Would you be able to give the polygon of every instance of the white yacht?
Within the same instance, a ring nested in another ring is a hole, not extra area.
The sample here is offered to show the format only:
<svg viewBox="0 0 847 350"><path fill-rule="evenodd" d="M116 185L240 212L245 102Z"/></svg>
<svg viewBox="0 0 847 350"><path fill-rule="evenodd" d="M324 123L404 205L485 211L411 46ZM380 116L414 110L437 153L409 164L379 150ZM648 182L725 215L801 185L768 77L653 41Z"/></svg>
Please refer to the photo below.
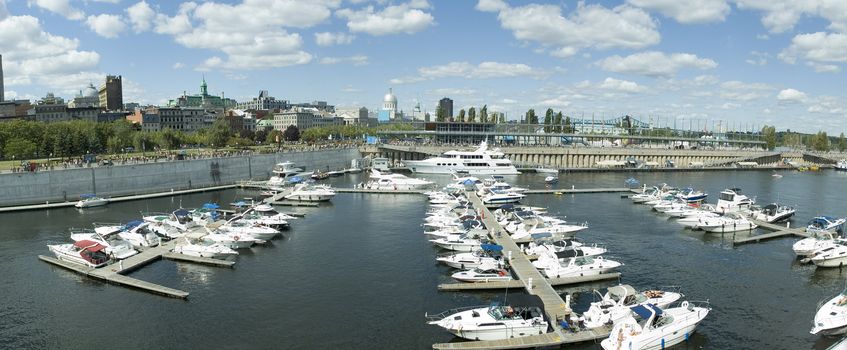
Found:
<svg viewBox="0 0 847 350"><path fill-rule="evenodd" d="M728 212L722 216L701 218L699 223L693 227L699 229L713 233L724 233L753 230L759 226L749 220L745 217L736 212Z"/></svg>
<svg viewBox="0 0 847 350"><path fill-rule="evenodd" d="M509 232L511 237L516 240L524 238L530 237L534 234L545 233L549 233L558 238L571 238L575 236L577 232L584 230L588 228L587 224L578 224L576 225L564 223L548 223L539 219L535 219L517 223L510 223L505 226L506 231Z"/></svg>
<svg viewBox="0 0 847 350"><path fill-rule="evenodd" d="M203 240L210 242L215 243L234 249L239 249L248 248L254 245L257 240L251 236L243 235L237 235L222 233L211 233L203 236Z"/></svg>
<svg viewBox="0 0 847 350"><path fill-rule="evenodd" d="M834 168L835 170L840 171L847 171L847 160L838 160Z"/></svg>
<svg viewBox="0 0 847 350"><path fill-rule="evenodd" d="M831 335L835 335L847 333L847 289L820 306L815 315L813 327L810 332L812 334Z"/></svg>
<svg viewBox="0 0 847 350"><path fill-rule="evenodd" d="M192 219L189 211L185 209L179 209L169 214L167 213L152 213L142 214L142 220L149 223L148 228L164 240L169 240L182 237L189 229L199 225Z"/></svg>
<svg viewBox="0 0 847 350"><path fill-rule="evenodd" d="M423 179L411 178L401 174L384 174L375 169L371 169L370 181L364 186L369 189L388 190L417 190L424 189L433 185L435 183Z"/></svg>
<svg viewBox="0 0 847 350"><path fill-rule="evenodd" d="M424 160L414 161L408 160L404 162L406 167L415 173L444 174L458 173L474 175L515 175L520 174L509 159L499 149L489 150L486 141L483 141L477 149L473 151L459 151L453 150L445 152L441 155Z"/></svg>
<svg viewBox="0 0 847 350"><path fill-rule="evenodd" d="M109 258L104 251L106 247L96 242L88 240L82 240L69 244L48 245L48 249L53 252L57 259L74 263L94 268L100 267L105 265L109 262Z"/></svg>
<svg viewBox="0 0 847 350"><path fill-rule="evenodd" d="M306 183L296 185L292 192L284 197L285 199L297 201L315 202L328 201L332 199L337 193L328 185L320 185L304 184Z"/></svg>
<svg viewBox="0 0 847 350"><path fill-rule="evenodd" d="M813 263L818 267L843 267L847 262L847 241L841 239L837 239L832 241L833 244L812 253L811 262Z"/></svg>
<svg viewBox="0 0 847 350"><path fill-rule="evenodd" d="M772 203L762 207L754 206L750 213L751 218L761 221L772 223L784 221L789 219L795 214L796 210L792 207L778 204L779 203Z"/></svg>
<svg viewBox="0 0 847 350"><path fill-rule="evenodd" d="M482 202L487 205L494 205L512 203L516 203L523 199L525 195L519 193L503 191L495 190L487 190L487 193L481 197Z"/></svg>
<svg viewBox="0 0 847 350"><path fill-rule="evenodd" d="M600 301L592 302L588 310L582 314L586 328L594 328L613 323L627 316L630 311L629 307L636 305L641 305L652 304L664 308L684 297L681 293L668 291L656 290L649 290L638 293L631 285L623 285L609 287L606 294L601 295L595 290L594 292L600 297Z"/></svg>
<svg viewBox="0 0 847 350"><path fill-rule="evenodd" d="M801 256L811 256L814 252L825 249L834 245L835 245L836 236L834 233L827 231L807 231L810 233L810 237L804 238L794 243L792 248L796 255Z"/></svg>
<svg viewBox="0 0 847 350"><path fill-rule="evenodd" d="M807 232L818 232L823 231L835 233L842 233L844 224L847 219L843 218L837 218L826 216L819 216L812 219L809 223L807 227Z"/></svg>
<svg viewBox="0 0 847 350"><path fill-rule="evenodd" d="M303 169L295 166L294 162L286 161L287 162L282 162L275 165L272 171L274 175L268 180L267 185L272 188L281 187L289 183L289 180L299 174L303 173Z"/></svg>
<svg viewBox="0 0 847 350"><path fill-rule="evenodd" d="M224 245L218 243L206 242L203 241L193 242L186 240L185 242L174 246L173 252L193 256L218 259L225 259L229 257L238 255L238 252Z"/></svg>
<svg viewBox="0 0 847 350"><path fill-rule="evenodd" d="M77 208L87 208L92 207L103 206L109 203L109 200L105 198L99 197L93 194L85 194L79 197L81 198L74 206Z"/></svg>
<svg viewBox="0 0 847 350"><path fill-rule="evenodd" d="M486 244L481 246L483 248L472 252L452 253L438 256L436 260L456 269L467 269L477 267L481 265L492 266L503 265L503 259L502 255L490 253L493 251L498 251L502 250L502 246Z"/></svg>
<svg viewBox="0 0 847 350"><path fill-rule="evenodd" d="M542 311L537 307L516 307L494 304L490 306L449 310L437 315L426 315L429 324L440 326L458 337L471 340L495 340L508 339L546 333L549 325Z"/></svg>
<svg viewBox="0 0 847 350"><path fill-rule="evenodd" d="M476 183L475 186L478 190L477 194L481 196L485 194L486 190L492 190L506 192L519 193L523 193L527 191L527 188L515 187L505 182L501 181L496 178L488 178Z"/></svg>
<svg viewBox="0 0 847 350"><path fill-rule="evenodd" d="M533 265L549 278L562 278L597 275L605 273L624 265L616 261L604 259L603 257L593 257L587 256L567 258L563 263L557 257L541 256L538 260L534 261Z"/></svg>
<svg viewBox="0 0 847 350"><path fill-rule="evenodd" d="M430 242L444 249L458 251L469 252L480 249L483 244L488 244L489 242L474 235L468 234L463 234L461 235L453 235L446 237L440 237L429 241Z"/></svg>
<svg viewBox="0 0 847 350"><path fill-rule="evenodd" d="M273 228L256 224L247 220L243 220L236 218L219 227L217 231L233 236L248 236L258 240L270 240L276 236L281 232Z"/></svg>
<svg viewBox="0 0 847 350"><path fill-rule="evenodd" d="M748 196L741 194L741 190L737 188L727 189L721 192L720 191L719 199L716 205L716 211L721 213L738 211L744 209L749 209L755 202L755 200L748 197Z"/></svg>
<svg viewBox="0 0 847 350"><path fill-rule="evenodd" d="M151 224L140 220L133 220L124 225L116 224L109 224L95 223L95 232L105 236L116 234L122 239L130 243L135 248L153 247L158 246L161 242L161 238L154 232L147 227Z"/></svg>
<svg viewBox="0 0 847 350"><path fill-rule="evenodd" d="M260 204L250 208L240 215L242 219L256 223L260 225L270 227L278 230L287 228L289 225L289 220L297 219L296 217L279 212L270 205L268 204Z"/></svg>
<svg viewBox="0 0 847 350"><path fill-rule="evenodd" d="M121 238L116 234L120 231L115 231L114 234L108 235L104 235L92 230L75 230L71 229L70 239L76 242L86 240L96 242L105 247L104 252L111 257L115 259L121 260L137 254L138 252L131 243Z"/></svg>
<svg viewBox="0 0 847 350"><path fill-rule="evenodd" d="M608 338L602 341L601 345L604 350L637 349L662 349L672 346L688 339L694 332L698 324L707 316L711 309L707 307L695 306L684 300L679 307L663 309L652 304L632 306L630 315L615 324Z"/></svg>
<svg viewBox="0 0 847 350"><path fill-rule="evenodd" d="M457 272L451 275L452 278L462 282L471 282L469 283L482 282L508 281L513 279L512 275L507 269L494 265L486 265L484 264L472 269Z"/></svg>

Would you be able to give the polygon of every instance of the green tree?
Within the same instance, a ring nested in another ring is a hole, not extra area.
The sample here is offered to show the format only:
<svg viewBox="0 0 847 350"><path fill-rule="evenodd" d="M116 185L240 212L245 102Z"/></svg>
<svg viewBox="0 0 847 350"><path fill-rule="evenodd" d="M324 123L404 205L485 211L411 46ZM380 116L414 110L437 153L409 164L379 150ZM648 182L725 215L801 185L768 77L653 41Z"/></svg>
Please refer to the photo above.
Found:
<svg viewBox="0 0 847 350"><path fill-rule="evenodd" d="M545 113L544 122L544 131L547 133L552 132L552 126L554 114L554 112L552 108L548 108Z"/></svg>
<svg viewBox="0 0 847 350"><path fill-rule="evenodd" d="M441 105L439 104L437 108L436 115L436 121L439 122L445 122L446 116L445 112Z"/></svg>
<svg viewBox="0 0 847 350"><path fill-rule="evenodd" d="M500 114L499 115L499 123L503 124L507 123L507 121L505 116L506 115L502 113Z"/></svg>
<svg viewBox="0 0 847 350"><path fill-rule="evenodd" d="M476 111L475 107L470 107L468 111L468 122L472 123L476 122Z"/></svg>
<svg viewBox="0 0 847 350"><path fill-rule="evenodd" d="M838 146L837 146L840 152L845 152L843 151L847 150L847 139L845 139L845 134L842 132L841 131L838 141Z"/></svg>
<svg viewBox="0 0 847 350"><path fill-rule="evenodd" d="M767 149L771 150L775 149L777 137L775 127L766 125L762 129L762 137L763 141L765 141Z"/></svg>
<svg viewBox="0 0 847 350"><path fill-rule="evenodd" d="M488 119L487 104L483 106L480 111L480 122L483 123L488 123Z"/></svg>
<svg viewBox="0 0 847 350"><path fill-rule="evenodd" d="M282 135L284 140L290 142L299 141L301 137L301 133L297 127L293 125L289 125L285 130ZM317 130L322 128L312 128ZM326 132L326 136L330 135ZM308 128L307 131L309 130Z"/></svg>
<svg viewBox="0 0 847 350"><path fill-rule="evenodd" d="M563 132L566 133L572 133L575 131L574 130L571 124L571 120L569 116L566 116L564 121Z"/></svg>
<svg viewBox="0 0 847 350"><path fill-rule="evenodd" d="M814 150L819 151L830 151L830 141L825 131L819 131L813 138L812 146Z"/></svg>
<svg viewBox="0 0 847 350"><path fill-rule="evenodd" d="M457 121L461 123L461 122L465 122L465 117L466 113L464 109L461 109L458 116Z"/></svg>
<svg viewBox="0 0 847 350"><path fill-rule="evenodd" d="M38 148L36 144L28 140L21 138L16 139L12 139L6 142L3 152L6 157L16 159L21 159L21 160L34 157L36 153Z"/></svg>
<svg viewBox="0 0 847 350"><path fill-rule="evenodd" d="M538 118L534 110L535 109L530 109L525 113L524 123L529 124L538 124Z"/></svg>
<svg viewBox="0 0 847 350"><path fill-rule="evenodd" d="M555 124L554 131L561 134L562 130L563 115L561 111L560 111L555 114L553 122L554 126Z"/></svg>

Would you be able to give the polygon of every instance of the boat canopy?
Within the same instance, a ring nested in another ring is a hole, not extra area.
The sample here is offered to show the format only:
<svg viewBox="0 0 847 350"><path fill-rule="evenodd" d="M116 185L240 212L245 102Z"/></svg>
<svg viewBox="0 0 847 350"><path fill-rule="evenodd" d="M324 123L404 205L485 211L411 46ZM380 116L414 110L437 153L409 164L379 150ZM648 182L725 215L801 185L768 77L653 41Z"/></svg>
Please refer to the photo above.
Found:
<svg viewBox="0 0 847 350"><path fill-rule="evenodd" d="M220 208L218 204L214 203L204 203L202 206L203 209L218 209Z"/></svg>
<svg viewBox="0 0 847 350"><path fill-rule="evenodd" d="M474 181L470 179L465 179L467 180L464 180L463 184L467 186L471 186L476 184L475 183Z"/></svg>
<svg viewBox="0 0 847 350"><path fill-rule="evenodd" d="M175 211L174 210L173 214L178 217L182 217L187 216L191 213L187 210L183 209L179 209Z"/></svg>
<svg viewBox="0 0 847 350"><path fill-rule="evenodd" d="M502 251L503 247L499 245L495 244L482 244L481 247L481 249L488 251Z"/></svg>
<svg viewBox="0 0 847 350"><path fill-rule="evenodd" d="M239 201L237 202L231 203L232 206L237 207L244 207L249 205L245 202L243 201Z"/></svg>
<svg viewBox="0 0 847 350"><path fill-rule="evenodd" d="M608 292L613 299L620 300L630 295L635 295L636 293L635 289L629 285L622 284L617 286L609 287Z"/></svg>
<svg viewBox="0 0 847 350"><path fill-rule="evenodd" d="M74 243L74 246L81 249L92 252L97 252L102 250L106 248L106 247L96 242L89 240L81 240Z"/></svg>
<svg viewBox="0 0 847 350"><path fill-rule="evenodd" d="M632 306L631 309L632 311L645 320L650 318L650 317L654 312L658 317L664 312L660 308L652 304L647 304L645 305L640 305Z"/></svg>
<svg viewBox="0 0 847 350"><path fill-rule="evenodd" d="M129 230L130 229L134 228L144 223L142 220L133 220L131 221L130 221L125 224L125 229Z"/></svg>
<svg viewBox="0 0 847 350"><path fill-rule="evenodd" d="M299 176L292 176L294 177L290 177L288 181L290 182L288 183L298 183L303 181L303 179Z"/></svg>
<svg viewBox="0 0 847 350"><path fill-rule="evenodd" d="M80 197L80 198L85 199L93 198L97 196L94 194L82 194Z"/></svg>

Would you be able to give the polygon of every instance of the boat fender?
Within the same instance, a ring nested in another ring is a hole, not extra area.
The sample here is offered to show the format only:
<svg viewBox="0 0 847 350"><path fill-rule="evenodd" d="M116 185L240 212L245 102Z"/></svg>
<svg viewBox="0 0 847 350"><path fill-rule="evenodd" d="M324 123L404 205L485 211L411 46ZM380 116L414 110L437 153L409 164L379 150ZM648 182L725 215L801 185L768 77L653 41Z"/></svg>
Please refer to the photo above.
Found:
<svg viewBox="0 0 847 350"><path fill-rule="evenodd" d="M683 301L681 304L682 307L684 308L688 308L689 304L688 301Z"/></svg>

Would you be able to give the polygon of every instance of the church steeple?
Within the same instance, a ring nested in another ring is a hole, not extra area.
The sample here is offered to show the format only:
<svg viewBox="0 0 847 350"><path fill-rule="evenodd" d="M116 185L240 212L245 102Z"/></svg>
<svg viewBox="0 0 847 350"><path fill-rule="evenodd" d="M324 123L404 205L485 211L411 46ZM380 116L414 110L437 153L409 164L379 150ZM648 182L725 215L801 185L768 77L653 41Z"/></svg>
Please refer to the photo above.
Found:
<svg viewBox="0 0 847 350"><path fill-rule="evenodd" d="M202 82L200 88L200 92L201 96L206 96L208 95L207 84L205 80L205 76L203 74Z"/></svg>

